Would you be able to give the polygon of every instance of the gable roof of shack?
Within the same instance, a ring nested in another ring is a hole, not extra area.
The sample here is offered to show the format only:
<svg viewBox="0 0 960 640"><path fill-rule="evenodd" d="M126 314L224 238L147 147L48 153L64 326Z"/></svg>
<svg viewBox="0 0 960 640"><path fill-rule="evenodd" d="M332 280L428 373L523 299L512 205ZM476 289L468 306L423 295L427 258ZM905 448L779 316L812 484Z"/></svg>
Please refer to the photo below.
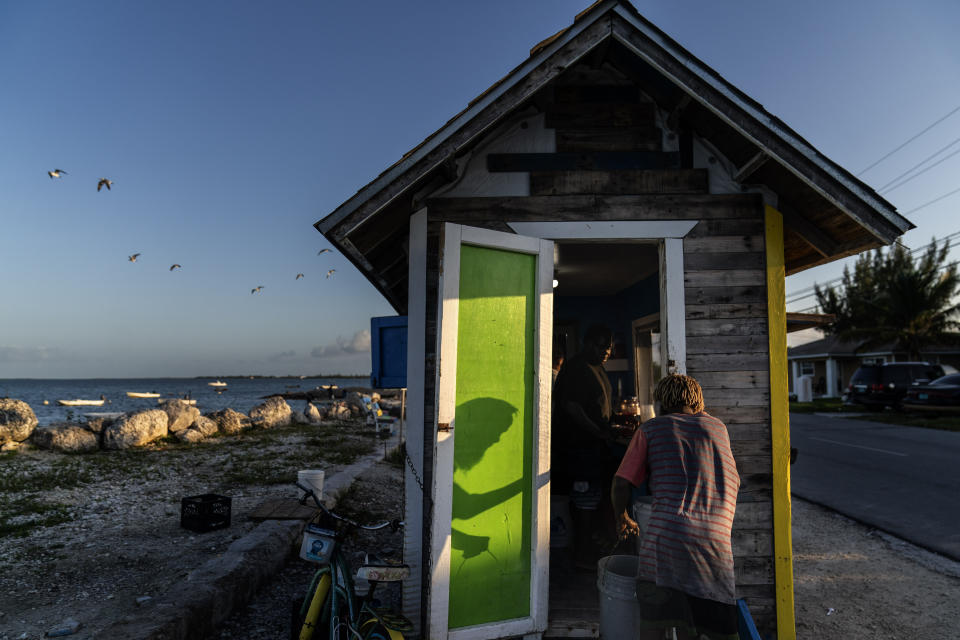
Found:
<svg viewBox="0 0 960 640"><path fill-rule="evenodd" d="M406 242L409 218L418 205L412 196L425 188L442 186L456 178L455 159L471 149L496 127L522 109L530 106L538 92L578 62L600 58L633 79L671 117L707 140L739 168L735 178L742 184L763 184L778 194L778 209L784 214L786 266L788 274L892 242L914 226L871 188L818 151L803 138L640 15L626 0L600 0L576 16L572 25L534 46L528 58L441 127L314 226L357 266L399 312L406 312L407 280Z"/></svg>

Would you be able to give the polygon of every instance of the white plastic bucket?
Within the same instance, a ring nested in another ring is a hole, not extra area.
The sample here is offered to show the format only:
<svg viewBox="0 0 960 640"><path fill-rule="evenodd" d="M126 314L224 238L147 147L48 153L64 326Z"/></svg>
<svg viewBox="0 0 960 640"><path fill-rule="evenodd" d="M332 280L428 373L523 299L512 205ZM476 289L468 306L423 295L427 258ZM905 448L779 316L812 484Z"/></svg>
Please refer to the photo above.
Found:
<svg viewBox="0 0 960 640"><path fill-rule="evenodd" d="M324 470L299 470L297 477L298 483L312 490L318 499L323 499Z"/></svg>
<svg viewBox="0 0 960 640"><path fill-rule="evenodd" d="M636 634L636 623L639 618L639 607L635 596L636 580L639 565L637 556L623 555L615 555L602 558L598 564L598 577L597 584L600 600L600 615L599 638L609 640L619 640L632 637Z"/></svg>

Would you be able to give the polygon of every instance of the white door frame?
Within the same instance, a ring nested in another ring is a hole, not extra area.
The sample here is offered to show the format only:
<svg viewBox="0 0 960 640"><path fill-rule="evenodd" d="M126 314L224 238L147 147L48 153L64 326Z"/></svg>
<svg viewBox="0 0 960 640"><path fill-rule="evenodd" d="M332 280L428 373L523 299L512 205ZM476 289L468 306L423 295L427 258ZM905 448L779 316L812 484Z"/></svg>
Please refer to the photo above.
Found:
<svg viewBox="0 0 960 640"><path fill-rule="evenodd" d="M479 640L519 636L538 637L547 629L549 573L549 523L550 407L551 388L553 241L448 223L443 224L438 309L437 345L437 376L436 449L434 470L430 597L428 606L429 636L432 640ZM536 307L534 374L537 383L534 387L534 445L533 502L531 549L531 592L530 615L525 618L448 630L454 437L455 433L457 341L460 276L460 249L462 245L482 246L529 254L537 256L537 287L540 300Z"/></svg>

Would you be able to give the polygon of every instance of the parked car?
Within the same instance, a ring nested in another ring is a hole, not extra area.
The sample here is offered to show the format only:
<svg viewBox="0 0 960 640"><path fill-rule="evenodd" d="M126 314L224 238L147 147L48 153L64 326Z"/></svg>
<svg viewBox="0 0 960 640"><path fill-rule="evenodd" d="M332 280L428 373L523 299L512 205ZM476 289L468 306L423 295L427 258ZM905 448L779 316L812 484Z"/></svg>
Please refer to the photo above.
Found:
<svg viewBox="0 0 960 640"><path fill-rule="evenodd" d="M956 369L948 365L931 364L926 362L898 362L876 365L863 365L855 371L847 391L847 402L861 405L871 410L882 410L886 405L898 409L910 389L918 385L925 385L949 373L957 373Z"/></svg>
<svg viewBox="0 0 960 640"><path fill-rule="evenodd" d="M939 378L925 385L920 385L910 388L902 402L905 408L912 410L920 410L950 412L960 412L960 374L953 373Z"/></svg>

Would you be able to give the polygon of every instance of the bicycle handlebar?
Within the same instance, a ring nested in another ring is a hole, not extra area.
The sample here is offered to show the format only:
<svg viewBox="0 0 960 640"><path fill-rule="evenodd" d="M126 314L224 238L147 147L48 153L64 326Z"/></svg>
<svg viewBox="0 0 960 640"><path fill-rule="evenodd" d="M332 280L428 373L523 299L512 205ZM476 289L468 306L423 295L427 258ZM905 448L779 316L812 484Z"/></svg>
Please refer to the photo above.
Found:
<svg viewBox="0 0 960 640"><path fill-rule="evenodd" d="M390 526L394 533L406 523L398 518L391 521L387 521L374 525L363 525L343 516L337 514L326 508L313 491L298 482L294 483L300 490L304 491L304 495L299 499L300 504L305 505L308 498L312 498L317 507L324 513L355 528L371 531L379 530Z"/></svg>

